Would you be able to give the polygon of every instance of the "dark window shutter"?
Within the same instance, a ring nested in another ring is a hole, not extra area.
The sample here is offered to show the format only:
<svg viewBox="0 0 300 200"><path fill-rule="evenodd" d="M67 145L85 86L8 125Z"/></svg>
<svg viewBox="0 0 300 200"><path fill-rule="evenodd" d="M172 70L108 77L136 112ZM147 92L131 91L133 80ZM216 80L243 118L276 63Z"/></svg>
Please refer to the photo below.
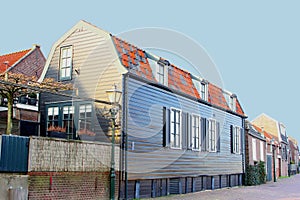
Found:
<svg viewBox="0 0 300 200"><path fill-rule="evenodd" d="M163 134L162 132L163 136L163 147L169 147L170 143L170 136L169 132L170 128L170 110L165 107L163 107Z"/></svg>
<svg viewBox="0 0 300 200"><path fill-rule="evenodd" d="M193 140L191 133L192 135L192 115L188 114L187 117L187 149L192 149L192 138Z"/></svg>
<svg viewBox="0 0 300 200"><path fill-rule="evenodd" d="M242 133L244 133L242 128L240 128L240 152L242 155L244 148L243 150L244 144L244 134Z"/></svg>
<svg viewBox="0 0 300 200"><path fill-rule="evenodd" d="M231 153L235 153L233 151L234 141L233 130L234 132L233 127L233 125L231 125L230 128L230 136L231 144L230 142L231 146L230 144L231 148Z"/></svg>
<svg viewBox="0 0 300 200"><path fill-rule="evenodd" d="M206 121L208 121L204 118L201 118L201 151L205 151L207 150L206 147L206 139L207 135L206 128Z"/></svg>
<svg viewBox="0 0 300 200"><path fill-rule="evenodd" d="M216 124L216 131L217 145L217 152L220 152L220 124L218 121Z"/></svg>
<svg viewBox="0 0 300 200"><path fill-rule="evenodd" d="M206 129L205 128L206 136L206 143L205 141L206 145L206 151L209 151L209 133L210 135L209 130L209 125L210 121L208 120L206 120L206 127L205 125Z"/></svg>
<svg viewBox="0 0 300 200"><path fill-rule="evenodd" d="M187 149L187 148L188 136L187 138L188 132L187 133L188 122L187 120L188 114L184 112L182 114L182 126L181 124L182 128L182 149Z"/></svg>

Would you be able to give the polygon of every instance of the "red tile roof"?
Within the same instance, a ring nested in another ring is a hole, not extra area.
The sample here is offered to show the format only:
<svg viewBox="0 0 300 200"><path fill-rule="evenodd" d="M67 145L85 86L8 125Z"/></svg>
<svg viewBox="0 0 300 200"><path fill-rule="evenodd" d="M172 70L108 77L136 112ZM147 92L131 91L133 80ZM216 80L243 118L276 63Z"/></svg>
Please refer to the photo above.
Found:
<svg viewBox="0 0 300 200"><path fill-rule="evenodd" d="M31 49L26 49L28 50L25 50L17 52L4 55L1 55L0 58L0 73L2 73L6 71L7 67L8 67L8 68L12 66L28 53ZM8 66L6 66L5 62L8 62Z"/></svg>
<svg viewBox="0 0 300 200"><path fill-rule="evenodd" d="M209 102L214 105L218 106L227 110L231 110L230 109L225 99L222 89L210 83L208 85L208 102Z"/></svg>
<svg viewBox="0 0 300 200"><path fill-rule="evenodd" d="M257 126L253 124L252 125L258 132L263 133L266 138L268 142L271 142L271 139L274 138L275 140L275 144L278 145L279 143L278 137L274 136L267 132L266 131L262 131L262 129Z"/></svg>
<svg viewBox="0 0 300 200"><path fill-rule="evenodd" d="M192 81L191 74L179 68L174 65L172 65L169 67L168 74L168 86L172 89L178 90L184 93L197 98L198 98L199 100L200 96Z"/></svg>
<svg viewBox="0 0 300 200"><path fill-rule="evenodd" d="M145 78L151 81L158 82L155 78L149 63L146 53L142 50L112 35L112 39L118 54L121 63L125 67L132 73ZM193 83L192 78L190 73L175 66L176 65L170 64L168 72L168 84L169 88L174 89L198 99L202 99ZM208 102L214 105L222 108L226 110L230 110L230 109L225 99L222 89L210 83L208 85ZM245 115L238 100L236 102L236 113L240 115L245 116Z"/></svg>
<svg viewBox="0 0 300 200"><path fill-rule="evenodd" d="M152 70L149 63L145 53L144 51L114 36L112 36L114 44L117 50L122 65L129 69L130 72L136 74L145 78L152 81L156 81L152 72Z"/></svg>

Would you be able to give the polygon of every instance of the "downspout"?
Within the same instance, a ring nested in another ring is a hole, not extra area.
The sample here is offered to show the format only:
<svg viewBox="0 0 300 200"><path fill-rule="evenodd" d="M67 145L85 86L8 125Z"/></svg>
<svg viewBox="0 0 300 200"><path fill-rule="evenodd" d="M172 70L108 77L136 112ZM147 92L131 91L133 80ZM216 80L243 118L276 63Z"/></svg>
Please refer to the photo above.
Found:
<svg viewBox="0 0 300 200"><path fill-rule="evenodd" d="M128 111L128 97L127 93L128 89L128 82L127 80L129 76L128 72L127 74L123 74L123 83L122 92L123 96L122 103L123 104L122 109L123 116L122 141L122 164L123 168L122 181L123 179L125 183L124 186L124 199L128 199L128 186L127 163L127 159L128 143L128 139L127 135L128 131L128 125L127 121Z"/></svg>
<svg viewBox="0 0 300 200"><path fill-rule="evenodd" d="M245 151L246 147L245 142L245 118L242 118L242 128L243 126L242 130L243 134L242 133L243 140L242 138L243 143L242 144L243 148L242 153L242 164L243 172L243 176L245 176L245 163L246 165L245 158Z"/></svg>

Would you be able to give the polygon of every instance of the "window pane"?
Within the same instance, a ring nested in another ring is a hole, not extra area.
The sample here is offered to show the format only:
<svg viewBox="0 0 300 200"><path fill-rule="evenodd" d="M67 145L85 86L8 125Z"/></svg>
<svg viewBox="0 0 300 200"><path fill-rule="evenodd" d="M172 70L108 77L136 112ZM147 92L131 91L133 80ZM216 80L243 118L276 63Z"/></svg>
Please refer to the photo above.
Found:
<svg viewBox="0 0 300 200"><path fill-rule="evenodd" d="M66 74L65 75L66 77L70 77L71 75L71 69L70 68L66 68Z"/></svg>
<svg viewBox="0 0 300 200"><path fill-rule="evenodd" d="M64 48L62 50L62 56L64 59L67 55L67 50L68 49Z"/></svg>
<svg viewBox="0 0 300 200"><path fill-rule="evenodd" d="M61 77L66 77L66 75L65 68L61 69Z"/></svg>
<svg viewBox="0 0 300 200"><path fill-rule="evenodd" d="M66 67L71 67L71 58L67 58L69 59L66 59Z"/></svg>
<svg viewBox="0 0 300 200"><path fill-rule="evenodd" d="M53 108L51 107L52 108L48 108L48 116L54 115L53 114Z"/></svg>
<svg viewBox="0 0 300 200"><path fill-rule="evenodd" d="M72 56L72 48L68 48L67 51L67 56L70 57Z"/></svg>

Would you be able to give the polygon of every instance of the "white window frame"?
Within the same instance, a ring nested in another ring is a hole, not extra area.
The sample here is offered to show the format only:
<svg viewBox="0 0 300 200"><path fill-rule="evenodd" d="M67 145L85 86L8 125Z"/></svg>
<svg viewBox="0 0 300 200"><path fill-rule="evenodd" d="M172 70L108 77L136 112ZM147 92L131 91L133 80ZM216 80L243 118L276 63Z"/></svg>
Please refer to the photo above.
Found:
<svg viewBox="0 0 300 200"><path fill-rule="evenodd" d="M241 136L242 132L241 127L237 126L233 126L233 152L235 154L240 154L241 152Z"/></svg>
<svg viewBox="0 0 300 200"><path fill-rule="evenodd" d="M230 101L229 105L231 110L235 112L236 112L236 98L235 97L231 95L229 101L230 99Z"/></svg>
<svg viewBox="0 0 300 200"><path fill-rule="evenodd" d="M168 66L166 65L161 64L157 63L155 63L156 65L156 78L159 83L164 85L167 86L168 82ZM163 77L163 81L161 82L160 78ZM163 68L162 73L160 69L162 68L162 70Z"/></svg>
<svg viewBox="0 0 300 200"><path fill-rule="evenodd" d="M199 93L200 91L200 96L202 99L203 100L207 101L208 99L208 87L207 89L208 85L208 84L202 81L200 83L200 89ZM204 96L203 94L204 92Z"/></svg>
<svg viewBox="0 0 300 200"><path fill-rule="evenodd" d="M252 138L252 149L253 157L253 161L257 161L257 156L256 147L257 149L256 139L254 138Z"/></svg>
<svg viewBox="0 0 300 200"><path fill-rule="evenodd" d="M217 139L218 141L217 136L217 121L214 119L210 119L207 121L209 121L208 138L208 151L211 152L217 152ZM212 121L214 124L214 126L212 126Z"/></svg>
<svg viewBox="0 0 300 200"><path fill-rule="evenodd" d="M59 80L70 80L72 78L72 74L73 58L73 49L72 45L67 45L69 46L64 46L60 48L60 55L59 72ZM64 53L65 49L67 52L67 54L65 56ZM66 66L64 66L64 63L66 63ZM67 72L69 73L67 76Z"/></svg>
<svg viewBox="0 0 300 200"><path fill-rule="evenodd" d="M260 160L263 161L264 161L264 142L262 141L260 141Z"/></svg>
<svg viewBox="0 0 300 200"><path fill-rule="evenodd" d="M192 150L197 151L201 151L201 139L202 135L201 130L201 116L196 114L192 114L191 117L191 129L190 133L191 139L190 138ZM195 137L197 137L196 133L198 132L198 146L199 147L195 146ZM195 119L196 117L196 123L198 120L198 128L195 124Z"/></svg>
<svg viewBox="0 0 300 200"><path fill-rule="evenodd" d="M170 109L170 147L173 149L181 149L182 147L182 110L172 107ZM176 126L178 122L177 121L175 117L173 120L174 115L173 111L178 112L179 112L179 128L177 127ZM176 143L174 146L174 140L175 138L179 139L179 144L177 145ZM173 129L176 133L172 133ZM175 136L178 135L178 138Z"/></svg>

